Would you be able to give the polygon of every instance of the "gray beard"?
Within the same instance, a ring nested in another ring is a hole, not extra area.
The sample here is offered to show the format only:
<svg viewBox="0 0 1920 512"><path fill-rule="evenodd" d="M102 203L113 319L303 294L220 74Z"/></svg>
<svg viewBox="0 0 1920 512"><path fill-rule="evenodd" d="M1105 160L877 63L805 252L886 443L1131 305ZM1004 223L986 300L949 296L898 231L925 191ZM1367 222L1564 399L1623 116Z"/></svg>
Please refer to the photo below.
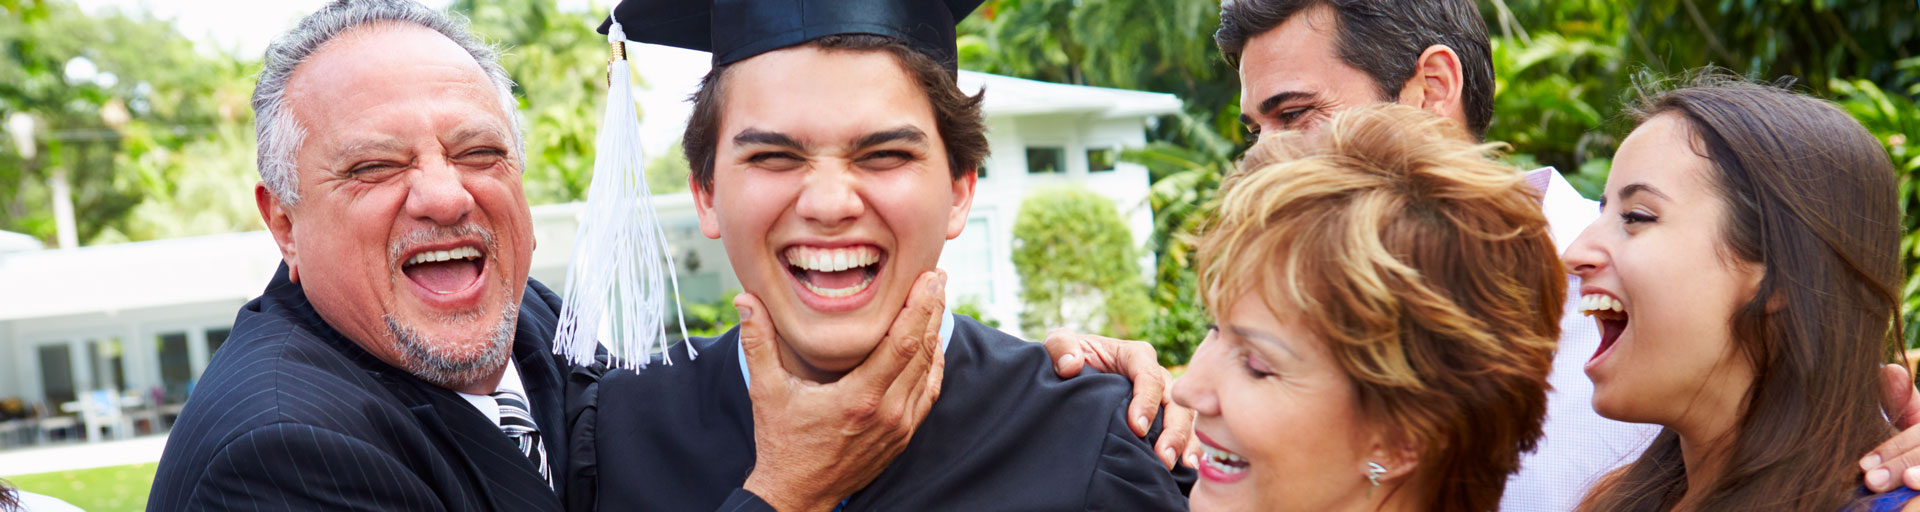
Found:
<svg viewBox="0 0 1920 512"><path fill-rule="evenodd" d="M405 370L423 380L444 388L456 390L471 384L500 367L511 353L511 344L516 324L518 305L510 302L500 314L500 321L484 341L484 346L469 354L458 353L435 342L444 341L431 339L411 326L403 324L390 314L383 317L390 332L397 341L403 356Z"/></svg>

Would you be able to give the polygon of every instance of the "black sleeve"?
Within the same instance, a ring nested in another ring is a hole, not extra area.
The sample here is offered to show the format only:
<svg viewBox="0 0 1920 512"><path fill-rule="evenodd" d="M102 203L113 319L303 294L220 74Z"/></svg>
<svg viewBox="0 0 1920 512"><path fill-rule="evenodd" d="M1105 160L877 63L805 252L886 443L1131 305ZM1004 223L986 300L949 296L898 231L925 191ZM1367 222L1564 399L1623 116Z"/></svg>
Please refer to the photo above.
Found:
<svg viewBox="0 0 1920 512"><path fill-rule="evenodd" d="M597 412L599 385L610 367L610 360L602 348L597 354L595 364L590 367L569 366L566 387L566 404L564 413L567 427L568 453L568 468L564 468L563 483L566 510L573 512L591 512L597 508L599 473L597 443Z"/></svg>
<svg viewBox="0 0 1920 512"><path fill-rule="evenodd" d="M178 510L228 510L433 511L446 510L433 490L390 454L354 437L310 425L283 423L263 426L239 436L215 454L187 498ZM169 506L158 506L159 510L175 510Z"/></svg>
<svg viewBox="0 0 1920 512"><path fill-rule="evenodd" d="M779 512L752 492L741 488L736 488L714 512Z"/></svg>
<svg viewBox="0 0 1920 512"><path fill-rule="evenodd" d="M1088 484L1086 510L1187 511L1186 495L1195 476L1194 469L1179 465L1171 474L1152 449L1162 429L1161 418L1157 417L1146 439L1135 436L1126 419L1128 403L1123 399L1118 408L1113 411L1095 470Z"/></svg>

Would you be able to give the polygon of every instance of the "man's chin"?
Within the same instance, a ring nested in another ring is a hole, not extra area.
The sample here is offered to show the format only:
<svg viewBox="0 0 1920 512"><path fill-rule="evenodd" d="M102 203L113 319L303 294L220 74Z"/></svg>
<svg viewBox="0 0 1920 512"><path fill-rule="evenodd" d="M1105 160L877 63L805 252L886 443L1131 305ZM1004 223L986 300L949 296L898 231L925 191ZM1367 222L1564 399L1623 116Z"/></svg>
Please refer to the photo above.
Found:
<svg viewBox="0 0 1920 512"><path fill-rule="evenodd" d="M488 323L484 317L460 319L441 318L439 322L410 323L390 315L385 318L389 330L392 334L405 370L423 380L448 389L461 390L499 374L511 355L518 307L508 307ZM447 320L462 320L449 325Z"/></svg>
<svg viewBox="0 0 1920 512"><path fill-rule="evenodd" d="M832 382L864 363L879 344L881 337L852 335L839 337L828 334L809 336L799 338L782 336L789 353L786 361L789 373L820 382ZM858 343L846 341L854 339L871 339L870 343ZM832 342L818 342L814 340L835 340Z"/></svg>

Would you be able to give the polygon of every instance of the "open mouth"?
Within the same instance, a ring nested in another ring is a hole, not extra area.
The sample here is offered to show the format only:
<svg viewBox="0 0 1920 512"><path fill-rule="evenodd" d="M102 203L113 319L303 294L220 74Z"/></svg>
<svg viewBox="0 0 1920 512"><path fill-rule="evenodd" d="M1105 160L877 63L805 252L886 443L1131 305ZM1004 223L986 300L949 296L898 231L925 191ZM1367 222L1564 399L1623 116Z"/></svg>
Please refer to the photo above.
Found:
<svg viewBox="0 0 1920 512"><path fill-rule="evenodd" d="M422 288L435 294L446 295L470 288L481 276L485 266L484 254L477 246L465 245L443 249L418 251L401 264L401 270L409 280Z"/></svg>
<svg viewBox="0 0 1920 512"><path fill-rule="evenodd" d="M1201 444L1203 456L1198 469L1201 477L1206 481L1227 484L1239 481L1245 477L1250 464L1245 458L1232 451L1220 446L1202 432L1196 430L1194 434Z"/></svg>
<svg viewBox="0 0 1920 512"><path fill-rule="evenodd" d="M869 287L883 265L884 255L879 248L869 245L860 245L829 248L802 245L788 246L779 254L795 279L809 292L824 298L843 298L858 294Z"/></svg>
<svg viewBox="0 0 1920 512"><path fill-rule="evenodd" d="M1234 475L1246 471L1249 465L1245 459L1230 451L1203 444L1203 451L1205 455L1204 463L1213 471L1226 475Z"/></svg>
<svg viewBox="0 0 1920 512"><path fill-rule="evenodd" d="M1586 294L1581 297L1580 312L1595 319L1601 333L1601 344L1590 360L1597 358L1608 351L1620 337L1628 323L1630 317L1624 310L1624 304L1619 300L1607 294Z"/></svg>

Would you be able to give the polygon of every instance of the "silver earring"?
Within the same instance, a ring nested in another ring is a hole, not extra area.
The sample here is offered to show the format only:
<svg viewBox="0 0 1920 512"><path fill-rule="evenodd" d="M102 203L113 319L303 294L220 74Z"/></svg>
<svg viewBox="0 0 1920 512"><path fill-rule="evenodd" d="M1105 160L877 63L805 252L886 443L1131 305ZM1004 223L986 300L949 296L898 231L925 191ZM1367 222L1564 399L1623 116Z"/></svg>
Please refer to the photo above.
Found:
<svg viewBox="0 0 1920 512"><path fill-rule="evenodd" d="M1366 464L1368 464L1367 477L1374 488L1378 487L1380 483L1379 478L1387 473L1387 469L1379 464L1371 461Z"/></svg>

